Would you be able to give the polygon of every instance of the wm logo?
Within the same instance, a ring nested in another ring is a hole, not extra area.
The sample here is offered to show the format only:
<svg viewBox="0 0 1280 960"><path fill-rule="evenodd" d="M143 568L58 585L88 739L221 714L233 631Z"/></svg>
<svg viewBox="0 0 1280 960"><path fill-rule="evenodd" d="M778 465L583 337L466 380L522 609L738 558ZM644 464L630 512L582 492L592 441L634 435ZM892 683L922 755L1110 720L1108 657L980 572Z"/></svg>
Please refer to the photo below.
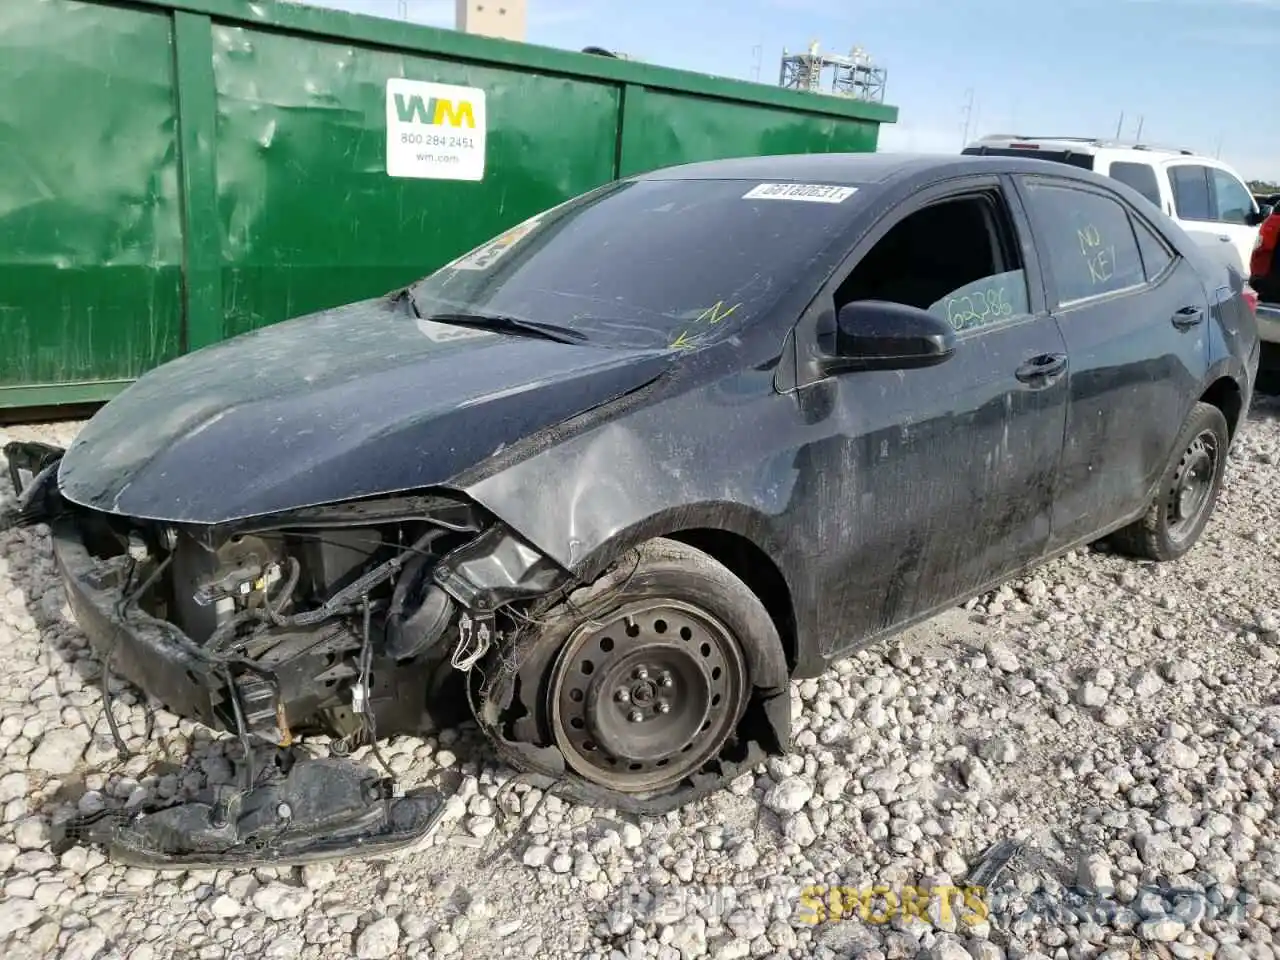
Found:
<svg viewBox="0 0 1280 960"><path fill-rule="evenodd" d="M418 123L428 125L448 125L454 127L476 128L472 104L468 101L454 101L434 97L426 99L418 95L407 96L397 93L394 97L399 120L404 123Z"/></svg>

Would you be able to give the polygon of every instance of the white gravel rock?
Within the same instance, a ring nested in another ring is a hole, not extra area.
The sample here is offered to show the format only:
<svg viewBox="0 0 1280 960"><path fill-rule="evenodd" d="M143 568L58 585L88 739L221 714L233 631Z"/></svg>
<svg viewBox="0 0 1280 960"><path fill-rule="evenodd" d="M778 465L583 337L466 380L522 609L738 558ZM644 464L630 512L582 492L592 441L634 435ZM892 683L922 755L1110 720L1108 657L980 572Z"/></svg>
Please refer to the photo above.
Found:
<svg viewBox="0 0 1280 960"><path fill-rule="evenodd" d="M1021 667L1018 659L1006 644L997 640L990 640L985 647L985 654L988 661L996 668L1006 673L1017 673Z"/></svg>
<svg viewBox="0 0 1280 960"><path fill-rule="evenodd" d="M1078 692L1078 700L1081 705L1088 707L1097 707L1106 703L1109 696L1108 690L1103 687L1091 682L1083 685Z"/></svg>
<svg viewBox="0 0 1280 960"><path fill-rule="evenodd" d="M19 822L14 829L13 837L16 844L22 850L33 850L42 849L49 843L49 835L48 824L44 819L37 817L29 817Z"/></svg>
<svg viewBox="0 0 1280 960"><path fill-rule="evenodd" d="M82 726L71 729L60 728L50 730L43 735L28 759L28 767L34 771L55 775L64 775L72 773L78 766L89 743L88 730Z"/></svg>
<svg viewBox="0 0 1280 960"><path fill-rule="evenodd" d="M784 835L798 846L802 848L807 847L814 843L817 838L817 834L810 818L805 813L799 813L789 818L785 825Z"/></svg>
<svg viewBox="0 0 1280 960"><path fill-rule="evenodd" d="M210 910L213 915L220 919L229 919L239 915L242 911L242 907L236 900L224 894L217 897L210 906Z"/></svg>
<svg viewBox="0 0 1280 960"><path fill-rule="evenodd" d="M1019 758L1019 752L1016 744L1010 737L999 736L986 741L981 747L981 757L988 762L999 764L1012 764Z"/></svg>
<svg viewBox="0 0 1280 960"><path fill-rule="evenodd" d="M313 893L305 887L300 887L277 882L272 882L253 893L252 900L253 907L272 920L289 920L300 916L309 909L313 901Z"/></svg>
<svg viewBox="0 0 1280 960"><path fill-rule="evenodd" d="M62 950L61 955L62 960L94 960L107 944L107 934L96 925L80 929L73 933Z"/></svg>
<svg viewBox="0 0 1280 960"><path fill-rule="evenodd" d="M980 792L989 792L994 786L994 780L982 762L977 757L967 757L964 761L960 771L965 784L972 790Z"/></svg>
<svg viewBox="0 0 1280 960"><path fill-rule="evenodd" d="M943 933L936 938L933 946L929 948L927 956L931 960L971 960L970 954L958 937L951 934Z"/></svg>
<svg viewBox="0 0 1280 960"><path fill-rule="evenodd" d="M778 814L786 814L795 813L803 809L814 794L814 784L807 780L799 777L791 777L775 785L765 797L764 802L766 807Z"/></svg>
<svg viewBox="0 0 1280 960"><path fill-rule="evenodd" d="M331 862L319 862L304 865L301 870L303 883L310 891L319 891L331 885L336 879L338 875L337 866Z"/></svg>
<svg viewBox="0 0 1280 960"><path fill-rule="evenodd" d="M1147 920L1140 924L1137 932L1140 939L1150 942L1172 942L1178 939L1186 928L1184 923L1178 920L1170 918L1160 918L1162 919Z"/></svg>
<svg viewBox="0 0 1280 960"><path fill-rule="evenodd" d="M375 921L361 931L356 941L356 955L359 960L384 960L394 955L398 947L401 934L400 928L394 918L385 917Z"/></svg>
<svg viewBox="0 0 1280 960"><path fill-rule="evenodd" d="M1134 841L1143 863L1162 874L1177 875L1189 872L1196 866L1196 859L1193 853L1181 847L1169 834L1139 834Z"/></svg>
<svg viewBox="0 0 1280 960"><path fill-rule="evenodd" d="M1178 740L1172 739L1167 739L1160 742L1152 752L1153 760L1162 767L1183 770L1194 770L1199 761L1198 755L1194 749Z"/></svg>
<svg viewBox="0 0 1280 960"><path fill-rule="evenodd" d="M6 896L0 903L0 938L6 937L30 927L43 916L43 912L35 902L26 898Z"/></svg>
<svg viewBox="0 0 1280 960"><path fill-rule="evenodd" d="M0 776L0 802L5 804L26 797L30 788L28 778L24 773L14 772Z"/></svg>

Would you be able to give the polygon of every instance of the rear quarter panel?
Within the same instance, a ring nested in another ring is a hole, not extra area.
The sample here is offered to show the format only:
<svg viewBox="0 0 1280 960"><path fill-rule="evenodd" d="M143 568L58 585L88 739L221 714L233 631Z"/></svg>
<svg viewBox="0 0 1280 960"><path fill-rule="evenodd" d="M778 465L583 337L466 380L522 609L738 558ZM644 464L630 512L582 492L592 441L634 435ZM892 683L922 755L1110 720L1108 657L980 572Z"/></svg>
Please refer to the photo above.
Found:
<svg viewBox="0 0 1280 960"><path fill-rule="evenodd" d="M1197 245L1195 252L1187 257L1203 276L1211 307L1209 355L1204 387L1226 375L1239 384L1246 407L1250 399L1256 375L1260 337L1258 320L1247 306L1244 297L1245 277L1236 266L1230 250L1224 252L1215 247L1204 248Z"/></svg>

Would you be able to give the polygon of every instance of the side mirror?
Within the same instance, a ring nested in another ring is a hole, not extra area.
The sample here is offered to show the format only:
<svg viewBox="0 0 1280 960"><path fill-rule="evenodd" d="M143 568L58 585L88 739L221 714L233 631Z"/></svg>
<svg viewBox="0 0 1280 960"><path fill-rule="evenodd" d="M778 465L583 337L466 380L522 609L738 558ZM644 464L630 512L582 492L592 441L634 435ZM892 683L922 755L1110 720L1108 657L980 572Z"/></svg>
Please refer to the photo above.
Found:
<svg viewBox="0 0 1280 960"><path fill-rule="evenodd" d="M1259 225L1269 218L1275 212L1275 208L1271 205L1261 205L1257 214L1249 214L1246 219L1249 226L1255 226Z"/></svg>
<svg viewBox="0 0 1280 960"><path fill-rule="evenodd" d="M956 333L946 321L922 309L892 302L868 300L850 303L841 308L836 319L835 354L830 365L844 370L865 369L895 370L933 366L946 360L955 352Z"/></svg>

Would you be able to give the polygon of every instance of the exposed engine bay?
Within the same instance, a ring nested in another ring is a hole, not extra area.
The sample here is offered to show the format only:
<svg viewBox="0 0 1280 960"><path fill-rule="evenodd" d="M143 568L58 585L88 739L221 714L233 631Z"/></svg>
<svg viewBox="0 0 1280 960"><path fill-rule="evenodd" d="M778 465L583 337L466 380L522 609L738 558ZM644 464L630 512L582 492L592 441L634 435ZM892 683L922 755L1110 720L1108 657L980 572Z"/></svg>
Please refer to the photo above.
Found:
<svg viewBox="0 0 1280 960"><path fill-rule="evenodd" d="M244 747L240 789L122 818L100 816L65 825L65 841L96 839L130 863L288 863L415 842L438 818L443 797L404 796L384 763L386 776L341 757L368 743L379 761L378 738L403 733L426 735L473 715L502 758L547 786L571 786L567 795L653 813L651 797L627 788L591 755L573 752L593 730L574 718L575 739L557 739L538 718L553 649L538 643L571 591L584 586L499 521L461 498L433 495L356 501L212 527L139 520L71 504L56 489L57 448L11 444L5 451L23 499L12 523L48 522L72 611L105 665L102 696L108 700L107 675L120 675L156 698L169 711L233 733ZM690 754L689 789L700 794L782 746L790 702L774 690L747 703L743 664L726 662L720 689L739 706L716 716L710 688L679 731L684 743L705 742L706 754ZM693 661L662 655L659 643L650 679L645 667L623 661L616 743L642 728L625 722L650 717L659 736L677 721L668 702L675 686L696 686L697 677L680 675ZM285 750L315 732L330 736L329 757L255 770L253 743L265 741ZM662 783L666 761L655 752L648 783ZM594 607L580 610L568 601L574 624L591 622ZM662 808L688 801L689 791L660 798ZM584 696L565 688L560 699L571 710ZM740 716L753 737L747 742L732 731ZM342 773L312 766L337 762L351 768ZM705 738L714 718L721 733Z"/></svg>
<svg viewBox="0 0 1280 960"><path fill-rule="evenodd" d="M88 548L89 568L84 575L95 589L119 592L121 619L164 621L181 630L210 702L197 708L202 719L220 728L257 735L285 746L297 736L319 731L343 740L376 739L380 721L384 730L428 732L439 726L428 707L446 701L441 689L481 659L494 641L494 608L516 596L544 594L562 574L498 526L488 525L469 507L441 499L415 498L328 509L272 525L224 531L197 531L122 521L102 513L75 511L76 537ZM188 703L165 704L181 714Z"/></svg>

